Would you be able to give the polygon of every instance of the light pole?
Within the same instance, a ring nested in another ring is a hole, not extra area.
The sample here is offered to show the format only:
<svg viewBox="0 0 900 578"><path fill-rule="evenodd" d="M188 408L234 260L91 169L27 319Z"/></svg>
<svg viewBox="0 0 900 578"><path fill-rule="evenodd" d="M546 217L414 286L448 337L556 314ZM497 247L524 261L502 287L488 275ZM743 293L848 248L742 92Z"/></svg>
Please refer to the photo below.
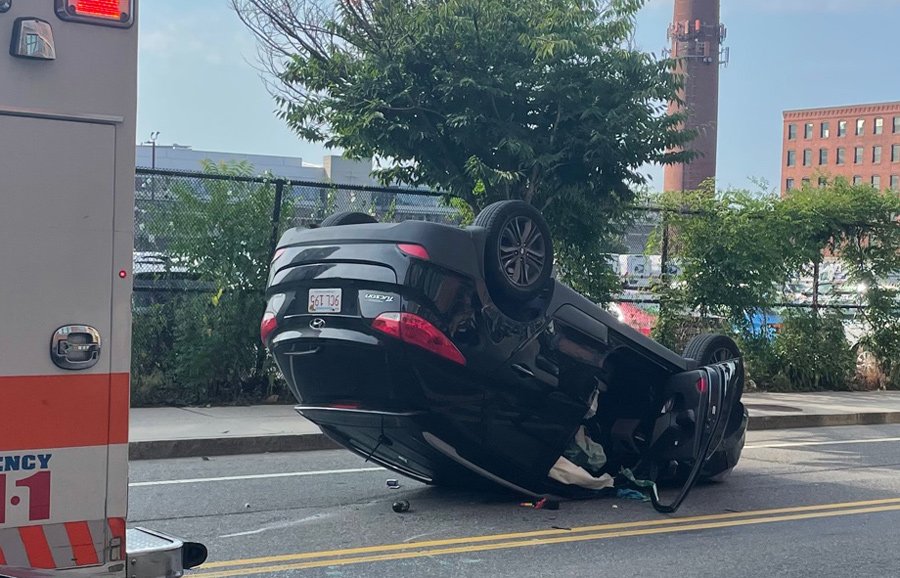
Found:
<svg viewBox="0 0 900 578"><path fill-rule="evenodd" d="M155 172L156 164L156 145L157 139L159 135L159 131L153 131L150 135L149 143L151 144L151 170ZM156 187L155 184L156 176L154 173L151 177L151 200L155 200L155 191Z"/></svg>

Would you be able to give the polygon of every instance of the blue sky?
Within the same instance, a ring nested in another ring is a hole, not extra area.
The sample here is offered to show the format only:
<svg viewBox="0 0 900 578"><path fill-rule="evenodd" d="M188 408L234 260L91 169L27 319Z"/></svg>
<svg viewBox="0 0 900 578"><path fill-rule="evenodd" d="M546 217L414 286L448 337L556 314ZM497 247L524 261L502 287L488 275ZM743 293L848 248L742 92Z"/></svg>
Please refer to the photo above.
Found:
<svg viewBox="0 0 900 578"><path fill-rule="evenodd" d="M728 28L729 66L722 70L720 85L718 178L721 186L755 188L750 179L766 179L774 188L780 180L781 112L788 109L900 100L900 76L897 63L900 31L900 0L722 0L722 19ZM307 162L320 163L324 151L321 145L302 142L273 115L274 104L257 72L255 41L230 9L228 0L144 0L140 5L138 140L147 140L151 131L160 131L158 143L190 145L197 149L302 157ZM665 47L665 32L673 10L673 0L650 0L639 16L635 41L641 49L658 53ZM654 184L662 186L661 168L649 168Z"/></svg>

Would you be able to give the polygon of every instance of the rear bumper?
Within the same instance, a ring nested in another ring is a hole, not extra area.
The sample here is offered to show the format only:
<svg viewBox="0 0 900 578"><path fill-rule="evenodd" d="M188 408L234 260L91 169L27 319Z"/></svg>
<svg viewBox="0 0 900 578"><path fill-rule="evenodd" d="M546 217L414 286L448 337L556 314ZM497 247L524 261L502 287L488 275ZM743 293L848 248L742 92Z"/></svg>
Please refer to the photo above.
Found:
<svg viewBox="0 0 900 578"><path fill-rule="evenodd" d="M140 578L176 578L184 575L184 570L198 566L206 560L206 549L202 544L188 542L159 532L139 527L126 529L126 541L127 573L129 577Z"/></svg>

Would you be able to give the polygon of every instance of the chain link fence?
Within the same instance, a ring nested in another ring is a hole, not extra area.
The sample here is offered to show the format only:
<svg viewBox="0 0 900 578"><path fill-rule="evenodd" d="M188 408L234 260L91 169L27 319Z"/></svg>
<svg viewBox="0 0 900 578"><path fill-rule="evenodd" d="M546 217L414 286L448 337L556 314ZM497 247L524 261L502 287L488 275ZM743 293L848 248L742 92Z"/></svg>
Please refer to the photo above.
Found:
<svg viewBox="0 0 900 578"><path fill-rule="evenodd" d="M311 225L338 211L366 212L384 223L414 219L459 225L472 221L472 209L459 199L424 190L347 185L222 174L189 173L139 168L136 172L132 372L134 401L136 405L229 402L285 401L286 391L259 343L258 329L268 264L280 236L287 228ZM655 288L660 282L678 283L682 268L677 227L667 226L667 211L653 206L635 207L619 238L609 240L616 249L601 257L618 278L609 309L626 323L648 335L660 319L660 297ZM850 343L854 343L865 333L863 288L857 286L837 260L829 259L787 283L770 304L747 321L760 334L776 334L786 313L795 309L839 311ZM724 323L725 319L698 318L696 331ZM900 287L900 278L887 281Z"/></svg>
<svg viewBox="0 0 900 578"><path fill-rule="evenodd" d="M313 224L334 213L345 211L367 212L381 221L423 220L457 225L472 217L466 205L439 193L414 189L359 186L223 174L191 173L138 168L136 172L132 367L133 397L135 405L205 403L209 401L277 401L286 393L258 340L258 328L269 261L281 234L289 228Z"/></svg>

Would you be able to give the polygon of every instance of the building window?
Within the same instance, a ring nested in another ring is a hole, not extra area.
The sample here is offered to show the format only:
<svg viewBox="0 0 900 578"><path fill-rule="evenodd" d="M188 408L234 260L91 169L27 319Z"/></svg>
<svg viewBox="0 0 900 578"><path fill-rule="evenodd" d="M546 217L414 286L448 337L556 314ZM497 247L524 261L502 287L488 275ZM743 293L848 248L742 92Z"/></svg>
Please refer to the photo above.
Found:
<svg viewBox="0 0 900 578"><path fill-rule="evenodd" d="M819 149L819 165L827 165L828 163L828 149L824 148L820 148L822 149Z"/></svg>
<svg viewBox="0 0 900 578"><path fill-rule="evenodd" d="M900 162L900 144L892 145L891 152L891 162L895 163Z"/></svg>
<svg viewBox="0 0 900 578"><path fill-rule="evenodd" d="M819 188L825 188L827 185L827 178L825 177L819 177L818 180L818 184Z"/></svg>
<svg viewBox="0 0 900 578"><path fill-rule="evenodd" d="M795 184L795 180L793 178L790 178L786 179L786 190L789 191L794 189Z"/></svg>
<svg viewBox="0 0 900 578"><path fill-rule="evenodd" d="M861 164L863 161L864 147L859 146L854 148L854 164Z"/></svg>
<svg viewBox="0 0 900 578"><path fill-rule="evenodd" d="M788 127L788 140L795 140L797 136L797 128L795 124L789 124Z"/></svg>
<svg viewBox="0 0 900 578"><path fill-rule="evenodd" d="M874 135L880 135L883 133L883 129L884 119L880 117L874 119Z"/></svg>
<svg viewBox="0 0 900 578"><path fill-rule="evenodd" d="M807 139L811 139L813 135L813 123L806 123L805 125L804 134L804 138Z"/></svg>
<svg viewBox="0 0 900 578"><path fill-rule="evenodd" d="M896 134L900 133L900 116L897 116L893 118L893 133Z"/></svg>
<svg viewBox="0 0 900 578"><path fill-rule="evenodd" d="M863 181L863 180L862 176L856 175L853 178L853 185L861 185Z"/></svg>
<svg viewBox="0 0 900 578"><path fill-rule="evenodd" d="M820 137L824 139L825 138L829 138L830 134L830 123L827 121L821 123L820 130Z"/></svg>
<svg viewBox="0 0 900 578"><path fill-rule="evenodd" d="M812 150L810 149L805 149L803 152L803 166L811 166L812 164Z"/></svg>
<svg viewBox="0 0 900 578"><path fill-rule="evenodd" d="M882 157L882 146L874 146L873 149L872 161L875 165L881 163Z"/></svg>
<svg viewBox="0 0 900 578"><path fill-rule="evenodd" d="M810 178L806 177L803 177L801 181L802 185L804 188L809 186L810 184Z"/></svg>
<svg viewBox="0 0 900 578"><path fill-rule="evenodd" d="M844 165L845 161L845 148L841 147L840 147L836 150L836 164L839 165Z"/></svg>
<svg viewBox="0 0 900 578"><path fill-rule="evenodd" d="M873 175L871 178L871 183L874 188L879 189L881 188L881 179L879 175Z"/></svg>
<svg viewBox="0 0 900 578"><path fill-rule="evenodd" d="M839 120L841 121L838 121L838 131L837 135L838 137L842 137L846 136L847 130L847 121L843 120Z"/></svg>
<svg viewBox="0 0 900 578"><path fill-rule="evenodd" d="M856 124L856 130L855 134L858 136L862 136L864 134L865 120L863 119L857 119Z"/></svg>
<svg viewBox="0 0 900 578"><path fill-rule="evenodd" d="M792 167L796 165L796 151L790 149L787 153L787 165L788 167Z"/></svg>
<svg viewBox="0 0 900 578"><path fill-rule="evenodd" d="M900 175L890 175L890 189L893 191L900 191Z"/></svg>

